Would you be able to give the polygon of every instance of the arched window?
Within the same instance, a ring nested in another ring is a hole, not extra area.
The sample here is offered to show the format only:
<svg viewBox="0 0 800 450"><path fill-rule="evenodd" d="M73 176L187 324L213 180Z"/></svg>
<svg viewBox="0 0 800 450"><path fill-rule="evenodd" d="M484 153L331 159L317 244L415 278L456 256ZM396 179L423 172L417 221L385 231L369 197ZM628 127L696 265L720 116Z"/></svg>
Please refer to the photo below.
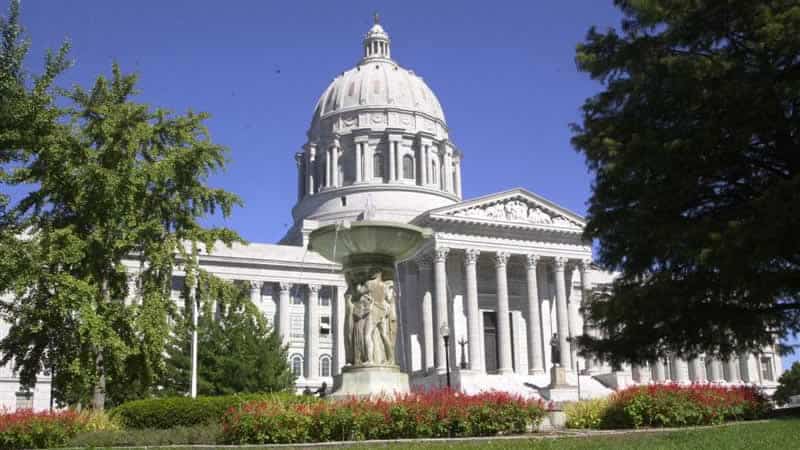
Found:
<svg viewBox="0 0 800 450"><path fill-rule="evenodd" d="M331 357L327 355L322 355L320 358L320 377L331 377Z"/></svg>
<svg viewBox="0 0 800 450"><path fill-rule="evenodd" d="M402 161L403 161L402 165L403 169L403 177L406 179L414 179L414 163L412 155L404 155Z"/></svg>
<svg viewBox="0 0 800 450"><path fill-rule="evenodd" d="M437 184L438 182L438 174L437 165L435 160L433 160L430 167L431 169L431 175L429 181L429 183L433 184Z"/></svg>
<svg viewBox="0 0 800 450"><path fill-rule="evenodd" d="M303 374L303 358L300 354L296 354L291 357L291 366L292 374L296 377L301 377Z"/></svg>
<svg viewBox="0 0 800 450"><path fill-rule="evenodd" d="M373 156L373 178L384 178L384 161L382 153L376 152Z"/></svg>

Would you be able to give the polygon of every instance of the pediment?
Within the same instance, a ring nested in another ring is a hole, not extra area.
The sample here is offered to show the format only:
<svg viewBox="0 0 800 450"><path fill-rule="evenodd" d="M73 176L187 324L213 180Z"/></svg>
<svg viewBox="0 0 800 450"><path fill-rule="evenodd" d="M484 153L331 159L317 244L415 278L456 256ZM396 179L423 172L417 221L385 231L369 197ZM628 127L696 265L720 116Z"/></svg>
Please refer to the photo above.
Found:
<svg viewBox="0 0 800 450"><path fill-rule="evenodd" d="M530 226L582 232L585 223L582 217L543 198L522 189L514 190L486 196L435 210L429 211L428 215L431 219L444 218L454 219L472 222L491 223L506 225Z"/></svg>

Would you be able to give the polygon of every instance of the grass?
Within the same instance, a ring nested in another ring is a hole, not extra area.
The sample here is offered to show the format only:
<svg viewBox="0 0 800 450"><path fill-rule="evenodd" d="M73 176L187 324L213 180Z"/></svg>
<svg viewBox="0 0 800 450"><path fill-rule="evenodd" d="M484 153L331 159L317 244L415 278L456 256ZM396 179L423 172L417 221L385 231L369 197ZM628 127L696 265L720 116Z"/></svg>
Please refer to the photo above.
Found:
<svg viewBox="0 0 800 450"><path fill-rule="evenodd" d="M555 450L656 449L740 449L745 450L798 448L800 441L800 417L774 419L761 422L745 422L710 428L628 433L611 435L594 435L587 437L512 439L504 439L461 441L384 443L366 442L360 445L327 447L327 448L363 450L377 448L392 450L452 449L469 450L475 449L504 450L540 449ZM168 450L178 450L189 447L171 446ZM248 450L270 447L247 446ZM202 449L213 449L218 447L210 445ZM155 450L159 448L150 446L147 450ZM200 450L201 447L192 447L192 450Z"/></svg>

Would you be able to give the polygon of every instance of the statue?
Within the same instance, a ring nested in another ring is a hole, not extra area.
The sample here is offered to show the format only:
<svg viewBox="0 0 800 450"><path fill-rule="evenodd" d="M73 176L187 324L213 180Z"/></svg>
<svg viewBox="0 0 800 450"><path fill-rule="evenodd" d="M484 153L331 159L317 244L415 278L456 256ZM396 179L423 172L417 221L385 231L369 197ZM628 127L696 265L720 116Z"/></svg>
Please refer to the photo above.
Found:
<svg viewBox="0 0 800 450"><path fill-rule="evenodd" d="M548 214L544 212L541 208L535 206L530 209L528 215L529 220L534 223L551 223L552 219Z"/></svg>
<svg viewBox="0 0 800 450"><path fill-rule="evenodd" d="M551 347L551 359L552 363L556 366L560 366L561 355L559 341L557 333L553 333L550 343Z"/></svg>
<svg viewBox="0 0 800 450"><path fill-rule="evenodd" d="M348 277L348 289L345 295L345 350L347 362L355 366L374 364L395 364L394 346L397 329L394 284L393 280L383 280L383 271L378 268L368 269L366 278L363 273Z"/></svg>

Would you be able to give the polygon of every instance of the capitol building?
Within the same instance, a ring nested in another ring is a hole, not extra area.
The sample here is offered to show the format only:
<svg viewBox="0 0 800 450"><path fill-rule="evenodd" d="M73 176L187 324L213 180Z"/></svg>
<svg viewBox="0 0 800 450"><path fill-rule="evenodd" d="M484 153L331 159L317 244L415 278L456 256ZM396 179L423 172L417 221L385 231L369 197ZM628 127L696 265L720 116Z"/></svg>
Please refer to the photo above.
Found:
<svg viewBox="0 0 800 450"><path fill-rule="evenodd" d="M314 109L305 142L293 156L297 175L293 225L278 244L256 243L218 246L200 257L201 268L221 278L249 284L251 298L288 345L289 365L296 376L296 389L331 387L346 363L344 347L344 299L346 284L341 268L308 248L310 232L325 225L366 220L402 222L431 229L433 233L414 256L397 266L397 363L414 387L445 386L448 364L453 387L469 392L493 388L545 399L553 365L565 368L569 385L581 385L581 396L602 396L634 383L679 382L755 383L773 389L783 367L775 347L725 360L701 356L692 360L669 358L641 366L610 367L606 362L578 357L570 338L595 331L584 323L579 307L589 291L610 282L614 277L591 264L592 246L582 236L585 220L579 215L526 189L498 187L502 191L470 199L462 198L462 161L470 155L451 141L443 107L424 79L395 61L388 34L377 21L362 39L360 61L337 76L323 91ZM44 376L36 390L20 397L13 369L0 368L0 404L13 408L23 401L45 408L49 400L49 380ZM173 296L178 300L184 277L175 273ZM449 333L448 352L441 333ZM291 154L286 154L286 169L292 166ZM130 269L133 274L139 265L131 260Z"/></svg>

